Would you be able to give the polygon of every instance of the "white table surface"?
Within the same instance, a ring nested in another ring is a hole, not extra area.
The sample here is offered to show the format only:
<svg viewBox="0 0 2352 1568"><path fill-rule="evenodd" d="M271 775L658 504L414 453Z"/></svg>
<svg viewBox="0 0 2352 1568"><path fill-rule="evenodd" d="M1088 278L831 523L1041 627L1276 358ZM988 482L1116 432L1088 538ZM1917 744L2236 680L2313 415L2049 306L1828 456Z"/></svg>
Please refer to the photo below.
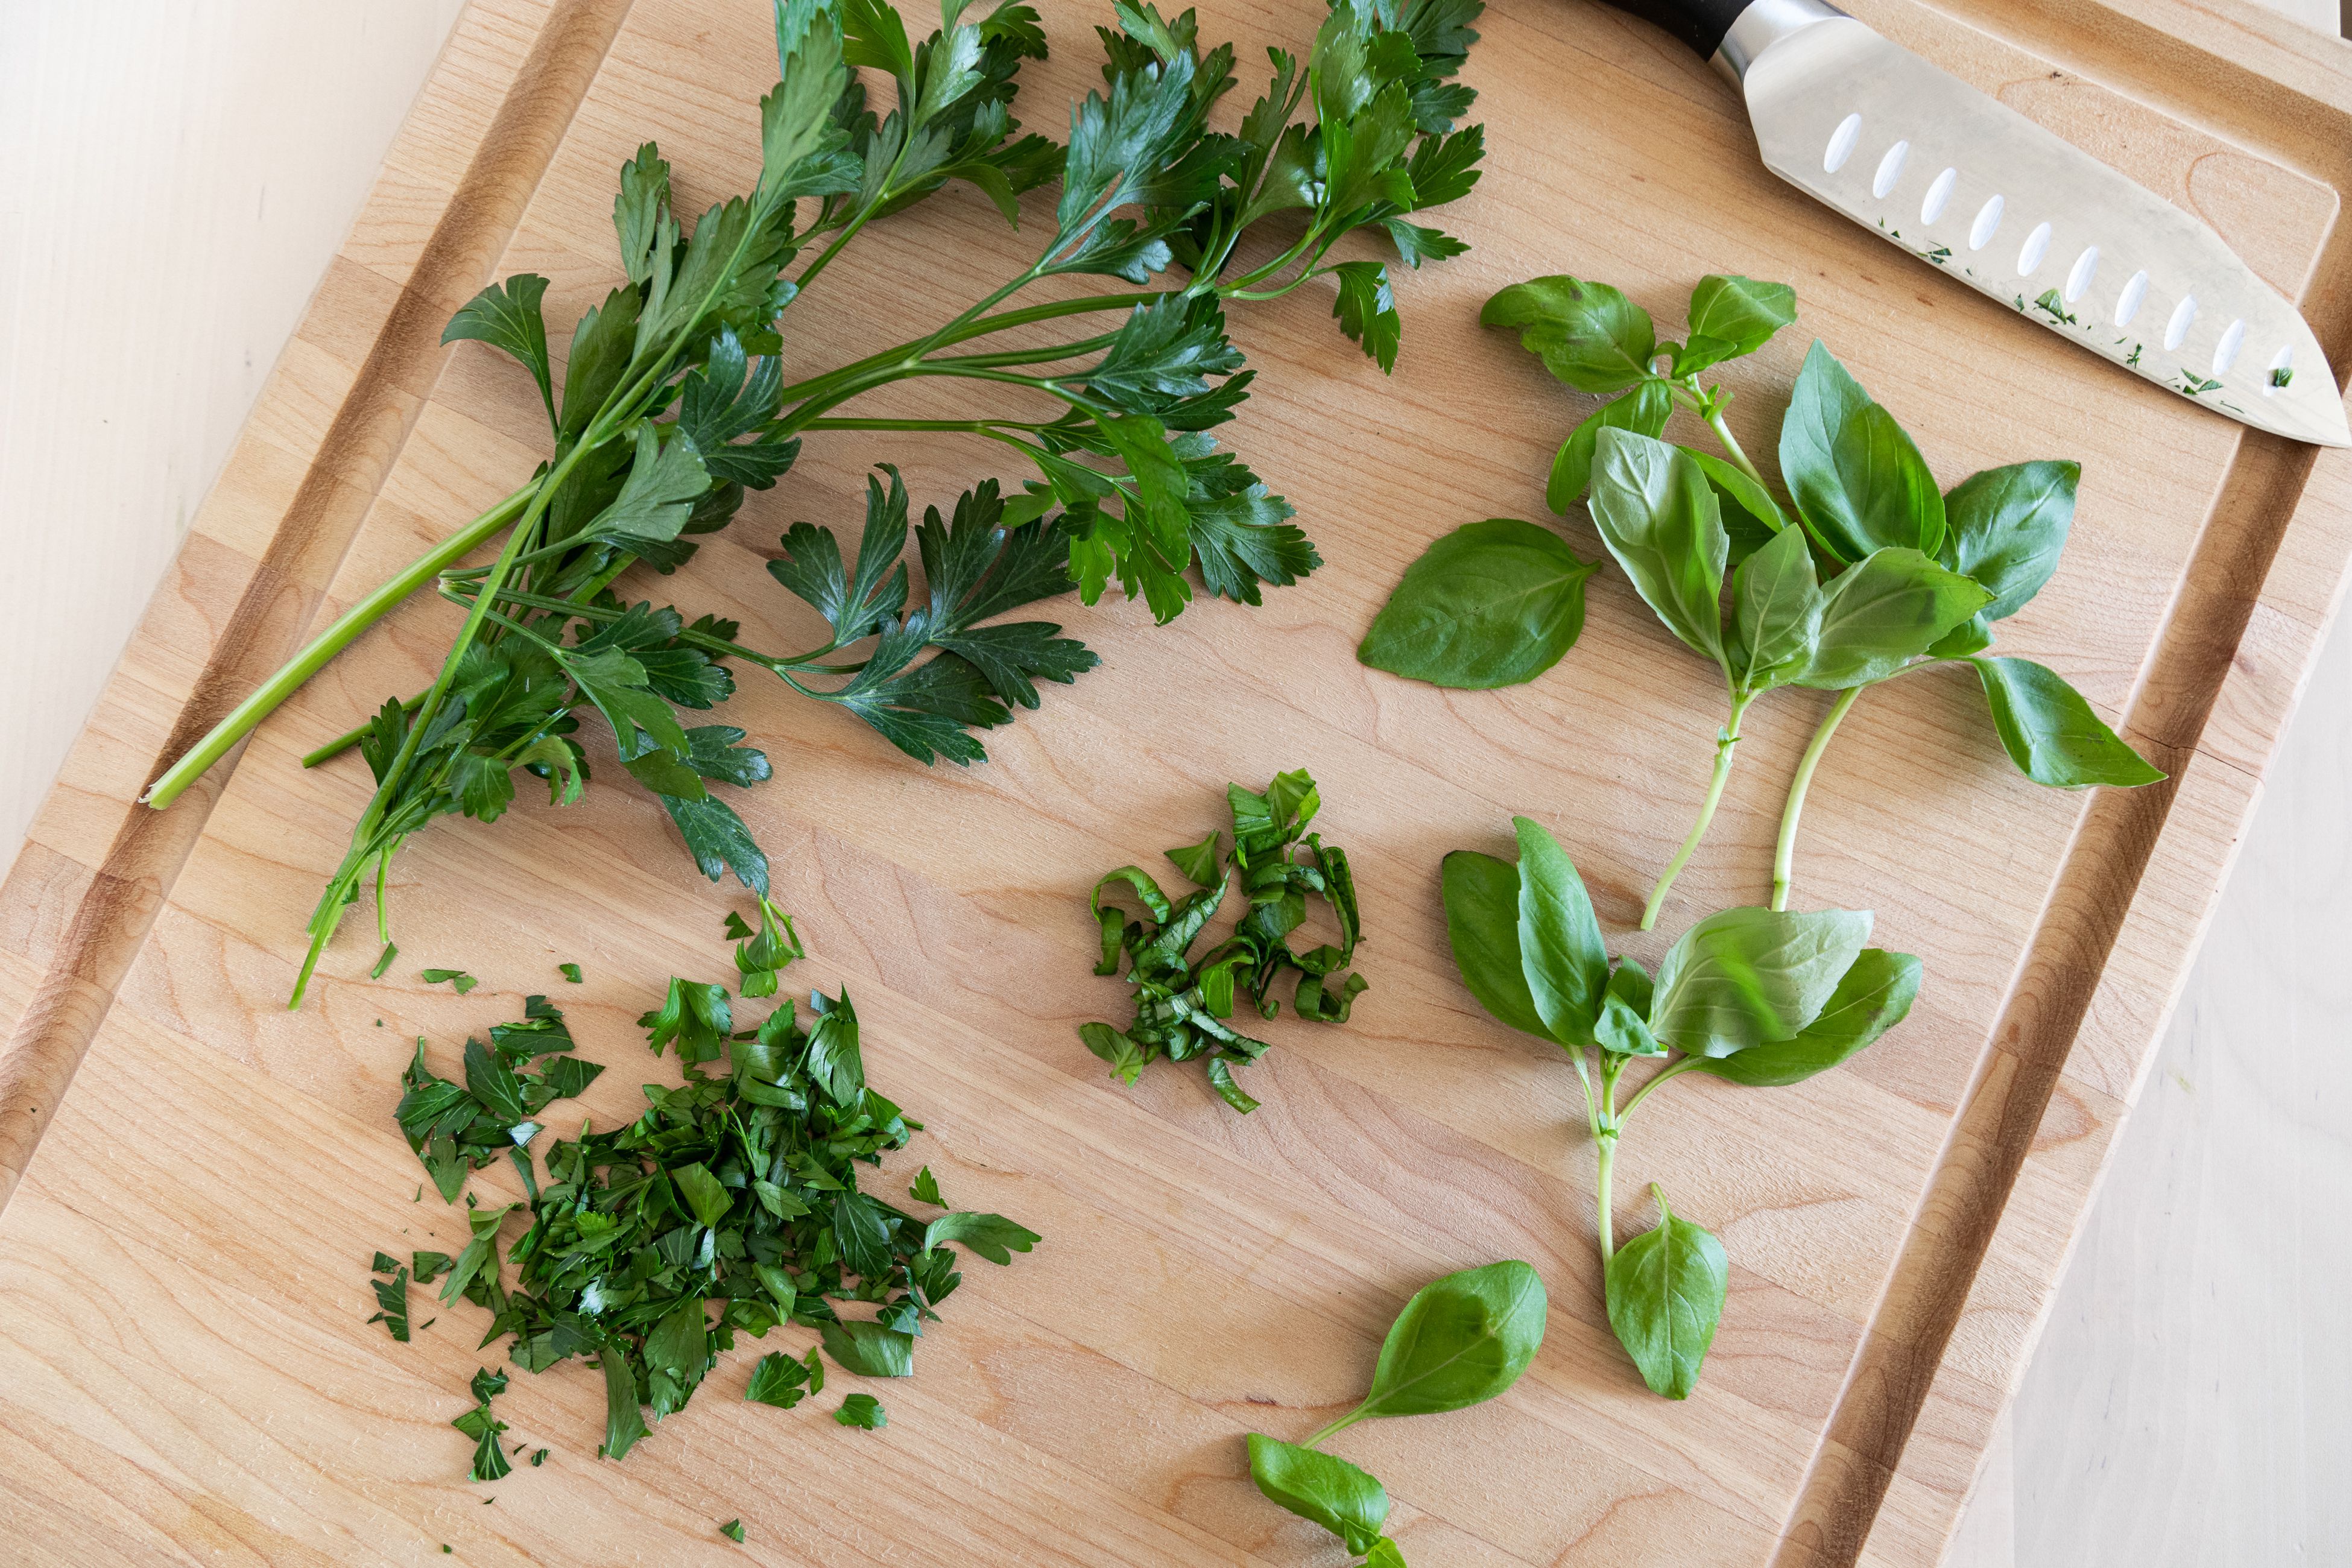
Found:
<svg viewBox="0 0 2352 1568"><path fill-rule="evenodd" d="M0 588L0 875L371 182L462 0L0 0L0 140L17 174L0 186L0 540L10 563ZM2352 632L2339 625L2292 729L2149 1086L2129 1121L2039 1349L1948 1562L1952 1568L2218 1568L2352 1563L2352 1489L2341 1472L2351 1446L2352 1336L2344 1332L2352 1205ZM2271 0L2333 33L2337 0Z"/></svg>

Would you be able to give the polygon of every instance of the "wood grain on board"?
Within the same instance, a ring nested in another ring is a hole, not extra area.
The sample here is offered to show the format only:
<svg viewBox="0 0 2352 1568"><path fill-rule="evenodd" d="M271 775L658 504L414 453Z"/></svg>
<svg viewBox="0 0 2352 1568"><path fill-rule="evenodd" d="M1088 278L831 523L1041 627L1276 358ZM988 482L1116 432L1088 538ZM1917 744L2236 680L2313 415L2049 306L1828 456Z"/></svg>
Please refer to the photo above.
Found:
<svg viewBox="0 0 2352 1568"><path fill-rule="evenodd" d="M1009 1269L974 1265L879 1435L734 1399L751 1357L740 1352L624 1466L594 1460L602 1385L578 1368L518 1380L500 1404L518 1436L556 1451L494 1490L466 1486L466 1440L446 1426L481 1355L463 1310L410 1346L367 1324L364 1258L446 1243L463 1223L433 1201L390 1121L397 1072L417 1034L450 1049L554 987L590 1053L614 1065L583 1109L628 1115L649 1059L630 1026L670 973L717 974L726 892L693 875L665 817L608 783L578 807L436 826L410 845L393 891L402 962L373 983L355 927L331 953L306 1011L284 1009L304 918L367 792L355 757L311 773L298 756L430 675L455 613L416 603L354 645L210 781L161 815L129 804L156 770L326 617L525 477L541 454L528 382L476 344L436 346L448 311L491 278L543 272L561 329L610 284L612 182L647 136L677 163L682 207L749 184L767 83L765 7L743 0L479 0L463 23L0 895L0 1521L37 1558L565 1561L583 1539L604 1555L787 1563L1321 1563L1316 1535L1256 1498L1238 1436L1297 1436L1352 1398L1393 1310L1432 1274L1503 1256L1529 1259L1554 1303L1547 1344L1528 1377L1479 1411L1355 1429L1340 1443L1387 1481L1416 1564L1932 1563L1938 1555L2169 1006L2262 773L2331 613L2352 543L2352 466L2236 428L2095 362L1772 182L1717 79L1661 35L1579 0L1500 0L1467 77L1484 94L1486 182L1447 223L1469 257L1406 278L1406 351L1391 381L1332 329L1313 291L1234 318L1260 372L1245 416L1222 431L1297 508L1329 563L1257 609L1202 603L1165 629L1129 605L1065 606L1106 665L991 739L973 770L919 769L842 715L748 689L729 707L777 762L777 780L740 797L812 951L799 984L847 984L866 1019L869 1073L928 1125L887 1182L927 1162L957 1203L1013 1215L1046 1237ZM1642 892L1682 833L1720 721L1709 678L1610 574L1597 579L1580 647L1541 681L1506 693L1445 693L1362 669L1351 648L1371 613L1431 535L1483 515L1533 514L1560 432L1583 412L1475 309L1495 287L1539 271L1620 283L1668 325L1707 270L1788 279L1801 325L1733 371L1740 436L1763 453L1807 341L1819 335L1916 435L1947 485L1979 468L2068 455L2084 462L2083 500L2064 569L2002 637L2065 672L2176 781L2087 797L2018 779L1961 681L1925 679L1872 693L1816 780L1800 900L1876 910L1883 943L1923 954L1929 985L1912 1020L1838 1074L1764 1099L1726 1083L1662 1094L1625 1145L1622 1225L1644 1225L1654 1179L1726 1240L1732 1300L1701 1388L1687 1404L1641 1388L1605 1326L1573 1076L1480 1015L1453 975L1433 889L1445 850L1501 847L1514 810L1561 833L1616 942L1654 959L1674 931L1763 883L1786 777L1818 708L1801 692L1753 717L1726 808L1654 939L1631 931ZM2336 358L2352 346L2337 193L2352 185L2352 68L2340 49L2235 8L1904 1L1856 7L1889 33L2210 219L2305 308ZM1278 1026L1246 1120L1162 1068L1131 1091L1105 1079L1074 1026L1122 998L1090 974L1082 889L1104 868L1199 837L1228 781L1306 765L1363 887L1372 988L1346 1028ZM956 190L876 230L796 306L791 337L814 365L921 328L1022 266L1036 226L1009 230ZM904 437L813 438L798 469L658 592L788 645L806 623L760 568L794 519L854 521L866 465L901 464L919 502L947 502L990 455ZM1051 130L1094 79L1091 3L1044 6L1055 58L1024 75L1026 116ZM1262 47L1303 44L1319 7L1244 0L1203 6L1205 33ZM425 964L464 965L485 984L465 999L415 979Z"/></svg>

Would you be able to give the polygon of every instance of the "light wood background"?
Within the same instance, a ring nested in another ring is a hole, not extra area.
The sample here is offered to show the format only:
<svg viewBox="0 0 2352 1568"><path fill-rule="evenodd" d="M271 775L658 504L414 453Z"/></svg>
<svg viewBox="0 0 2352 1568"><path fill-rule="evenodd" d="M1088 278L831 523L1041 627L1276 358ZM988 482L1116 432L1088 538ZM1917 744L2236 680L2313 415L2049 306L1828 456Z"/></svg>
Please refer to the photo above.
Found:
<svg viewBox="0 0 2352 1568"><path fill-rule="evenodd" d="M119 209L82 197L35 215L23 187L0 195L0 500L8 542L36 552L9 584L8 668L38 671L5 699L0 845L13 846L128 626L219 462L326 256L332 253L456 5L449 0L320 6L223 0L213 5L0 8L16 36L0 62L0 145L47 148L58 188L120 193ZM2326 1561L2352 1548L2352 1519L2331 1473L2346 1450L2346 1424L2325 1391L2343 1387L2343 1353L2327 1327L2346 1272L2327 1216L2352 1190L2333 1120L2352 1078L2331 1069L2344 984L2333 980L2352 918L2339 804L2352 764L2338 739L2352 705L2352 658L2341 637L2288 751L2152 1087L2146 1092L2018 1406L2013 1458L1997 1449L1979 1520L2013 1520L2014 1558L1998 1527L1968 1531L1954 1556L1971 1564ZM131 377L90 374L107 363L142 364ZM2020 1478L2012 1500L2000 1491L2011 1463ZM155 288L157 257L179 281Z"/></svg>

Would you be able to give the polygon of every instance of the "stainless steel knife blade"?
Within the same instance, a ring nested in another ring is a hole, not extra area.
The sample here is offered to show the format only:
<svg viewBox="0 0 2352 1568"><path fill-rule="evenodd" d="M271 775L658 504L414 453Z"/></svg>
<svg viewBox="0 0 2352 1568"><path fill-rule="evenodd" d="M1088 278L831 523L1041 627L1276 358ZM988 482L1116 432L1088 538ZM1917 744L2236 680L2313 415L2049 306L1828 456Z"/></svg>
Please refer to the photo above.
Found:
<svg viewBox="0 0 2352 1568"><path fill-rule="evenodd" d="M2342 395L2319 342L2294 307L2254 273L2209 226L2022 116L1819 0L1753 0L1728 23L1712 62L1743 91L1764 163L1772 172L1894 243L2032 320L2179 395L2248 425L2309 443L2352 447Z"/></svg>

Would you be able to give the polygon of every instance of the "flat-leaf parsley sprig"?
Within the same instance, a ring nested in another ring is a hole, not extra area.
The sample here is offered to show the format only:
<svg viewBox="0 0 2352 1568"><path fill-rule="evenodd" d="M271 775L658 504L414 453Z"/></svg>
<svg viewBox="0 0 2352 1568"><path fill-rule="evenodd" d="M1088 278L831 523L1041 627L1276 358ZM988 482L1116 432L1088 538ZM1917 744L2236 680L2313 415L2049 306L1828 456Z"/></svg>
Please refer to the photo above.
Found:
<svg viewBox="0 0 2352 1568"><path fill-rule="evenodd" d="M1287 504L1207 433L1234 416L1254 376L1226 334L1225 302L1268 300L1329 279L1340 328L1387 370L1401 340L1388 262L1331 257L1345 236L1370 234L1414 268L1465 248L1417 216L1465 195L1478 177L1482 129L1454 127L1475 95L1456 81L1482 0L1345 0L1328 13L1306 59L1273 50L1271 84L1233 135L1208 129L1211 108L1236 85L1231 45L1203 48L1193 16L1118 0L1100 90L1075 106L1067 148L1020 130L1011 114L1020 67L1046 51L1035 10L1018 0L945 0L941 27L918 45L883 0L778 0L780 82L761 102L761 174L753 190L713 205L688 230L673 210L670 167L649 142L623 167L614 218L625 279L577 323L559 377L541 309L548 280L525 273L488 288L454 317L444 338L488 342L524 366L550 421L552 452L532 479L359 602L160 776L143 798L162 809L362 631L428 584L467 610L434 683L305 760L359 746L378 786L317 907L294 1004L365 877L374 875L380 938L390 942L383 888L404 838L444 814L496 820L527 773L568 805L590 782L579 721L594 712L614 731L623 767L662 800L703 871L767 890L766 858L715 784L747 787L772 771L736 728L685 721L730 696L740 663L854 713L919 759L980 760L976 736L1097 661L1052 624L992 618L1074 587L1092 604L1113 578L1166 621L1201 587L1247 605L1320 564ZM614 584L639 563L672 573L757 489L788 473L807 433L886 430L976 437L1019 454L1039 475L1013 495L977 485L919 536L927 592L916 595L902 563L908 502L896 479L875 488L854 567L828 529L796 523L774 574L826 615L832 638L795 653L746 647L734 623L629 600ZM1021 194L1059 179L1052 233L1026 267L920 337L788 382L780 319L868 226L961 180L1017 221ZM912 378L952 379L1003 401L961 419L888 419L835 412L867 393ZM1015 304L1014 296L1051 278L1099 275L1142 288L1164 273L1168 287ZM1011 350L978 344L1001 331L1089 316L1118 318L1066 342ZM891 79L889 111L870 108L861 70ZM458 571L464 557L499 540L491 565Z"/></svg>

